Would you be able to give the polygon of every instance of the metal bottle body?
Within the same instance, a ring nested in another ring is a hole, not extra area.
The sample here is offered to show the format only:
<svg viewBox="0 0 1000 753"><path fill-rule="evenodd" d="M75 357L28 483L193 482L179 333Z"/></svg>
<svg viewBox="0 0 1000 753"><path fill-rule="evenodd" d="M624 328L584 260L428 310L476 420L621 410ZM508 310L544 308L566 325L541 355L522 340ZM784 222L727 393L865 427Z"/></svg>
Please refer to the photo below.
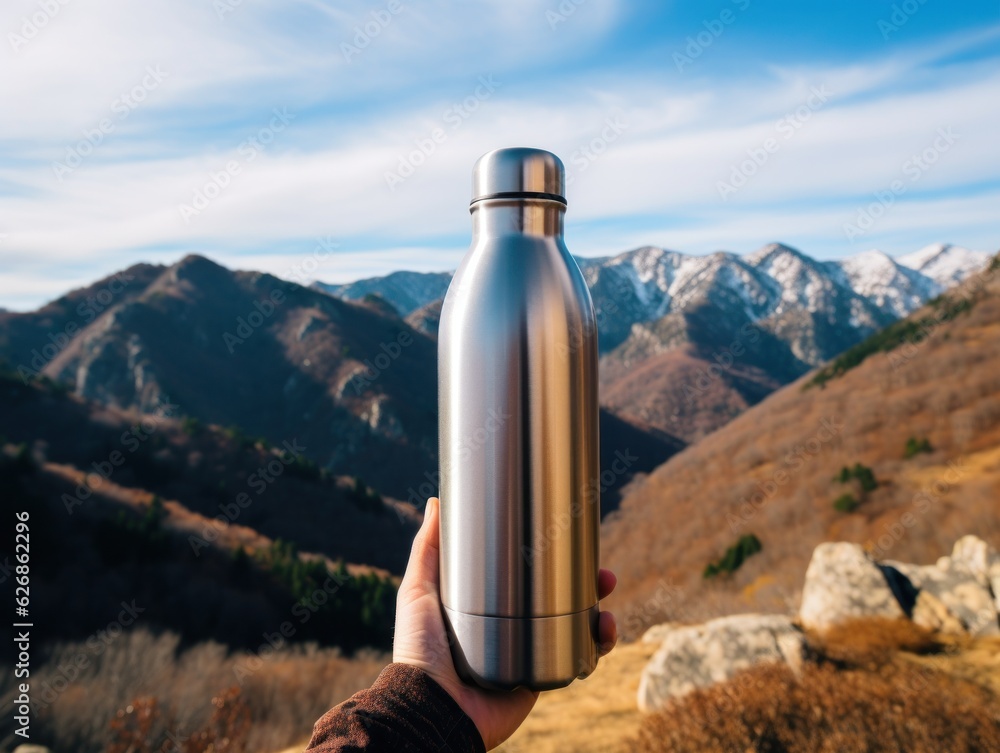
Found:
<svg viewBox="0 0 1000 753"><path fill-rule="evenodd" d="M599 464L598 457L597 328L589 290L562 237L564 205L550 199L498 199L473 203L474 242L450 285L443 307L439 332L439 382L441 486L441 596L457 668L464 677L486 687L508 689L520 686L542 689L561 687L593 671L597 661L599 534Z"/></svg>

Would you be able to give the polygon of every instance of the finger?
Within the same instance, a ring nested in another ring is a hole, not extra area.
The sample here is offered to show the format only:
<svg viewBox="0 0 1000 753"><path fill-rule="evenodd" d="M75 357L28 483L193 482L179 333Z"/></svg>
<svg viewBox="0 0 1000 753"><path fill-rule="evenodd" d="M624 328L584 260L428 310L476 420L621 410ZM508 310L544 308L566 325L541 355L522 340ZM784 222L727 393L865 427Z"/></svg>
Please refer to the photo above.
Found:
<svg viewBox="0 0 1000 753"><path fill-rule="evenodd" d="M612 613L607 611L602 611L599 616L599 641L598 646L600 655L603 656L610 652L616 644L618 639L616 619Z"/></svg>
<svg viewBox="0 0 1000 753"><path fill-rule="evenodd" d="M617 583L617 578L613 572L607 569L602 568L599 570L598 587L599 598L603 599L612 593Z"/></svg>
<svg viewBox="0 0 1000 753"><path fill-rule="evenodd" d="M439 499L430 497L425 508L423 522L414 539L409 559L400 588L408 590L410 586L417 584L436 589L439 577Z"/></svg>

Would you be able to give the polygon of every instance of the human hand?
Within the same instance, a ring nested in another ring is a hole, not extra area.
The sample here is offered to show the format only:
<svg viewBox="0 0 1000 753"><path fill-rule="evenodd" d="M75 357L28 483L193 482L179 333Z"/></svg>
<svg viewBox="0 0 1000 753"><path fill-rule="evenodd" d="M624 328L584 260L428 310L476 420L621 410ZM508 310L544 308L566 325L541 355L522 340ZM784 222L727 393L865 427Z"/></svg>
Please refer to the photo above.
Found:
<svg viewBox="0 0 1000 753"><path fill-rule="evenodd" d="M474 722L488 749L492 749L508 738L520 725L529 713L539 694L523 688L513 692L488 691L461 681L455 670L441 609L439 590L439 499L431 498L427 503L423 523L414 540L407 568L398 591L393 661L418 667L427 673L444 688ZM615 618L610 612L601 612L599 619L599 649L602 656L609 652L618 640ZM599 575L599 599L612 593L617 579L611 571L602 569Z"/></svg>

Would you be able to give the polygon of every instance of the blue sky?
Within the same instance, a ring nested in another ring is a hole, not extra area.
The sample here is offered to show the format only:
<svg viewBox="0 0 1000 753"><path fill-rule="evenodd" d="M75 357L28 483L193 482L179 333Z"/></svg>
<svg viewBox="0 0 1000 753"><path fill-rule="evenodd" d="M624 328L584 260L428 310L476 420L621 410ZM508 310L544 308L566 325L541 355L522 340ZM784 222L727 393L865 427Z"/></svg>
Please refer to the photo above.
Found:
<svg viewBox="0 0 1000 753"><path fill-rule="evenodd" d="M188 253L201 253L234 268L261 269L303 282L302 262L314 257L319 239L336 242L338 250L307 266L319 280L344 281L401 269L454 269L469 241L468 195L471 165L481 153L500 146L536 145L559 153L570 171L567 241L577 255L606 255L649 243L691 253L748 252L777 239L819 258L839 258L875 248L898 255L938 241L989 251L1000 248L1000 3L992 2L797 2L750 0L681 3L562 0L326 2L322 0L60 0L12 0L0 14L0 99L0 306L21 311L139 260L169 263Z"/></svg>

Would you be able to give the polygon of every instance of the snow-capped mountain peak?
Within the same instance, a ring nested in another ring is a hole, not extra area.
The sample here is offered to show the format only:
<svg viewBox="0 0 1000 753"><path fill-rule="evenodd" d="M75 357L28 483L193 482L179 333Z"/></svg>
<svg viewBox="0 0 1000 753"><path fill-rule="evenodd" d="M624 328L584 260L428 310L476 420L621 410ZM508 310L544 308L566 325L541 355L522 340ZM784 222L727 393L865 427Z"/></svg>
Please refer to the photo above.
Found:
<svg viewBox="0 0 1000 753"><path fill-rule="evenodd" d="M936 282L942 288L946 288L959 282L980 269L986 264L990 256L987 252L975 251L959 246L941 243L928 245L913 253L898 257L896 261L903 266L917 271Z"/></svg>
<svg viewBox="0 0 1000 753"><path fill-rule="evenodd" d="M941 286L933 280L914 270L903 266L880 250L873 249L829 265L841 271L849 287L858 294L874 303L877 307L898 317L904 316L919 307L925 300L941 292Z"/></svg>
<svg viewBox="0 0 1000 753"><path fill-rule="evenodd" d="M772 242L748 255L720 252L707 255L690 255L654 246L643 246L608 257L579 259L579 265L590 288L601 333L602 350L614 348L630 336L634 326L657 322L665 317L708 308L721 329L751 320L791 338L813 327L821 328L822 346L797 343L793 349L800 360L814 364L899 317L909 314L930 298L982 268L989 255L949 244L935 244L895 259L876 249L845 259L821 262L787 245ZM357 299L376 292L404 315L443 297L451 275L398 272L384 277L335 286L316 283L316 287L339 297Z"/></svg>
<svg viewBox="0 0 1000 753"><path fill-rule="evenodd" d="M797 249L778 242L772 242L753 252L745 256L746 261L753 266L759 266L764 263L778 259L784 259L793 258L802 261L813 261Z"/></svg>
<svg viewBox="0 0 1000 753"><path fill-rule="evenodd" d="M950 244L942 243L934 243L923 247L917 251L897 257L897 262L902 265L910 268L918 270L930 261L951 249L955 247Z"/></svg>

